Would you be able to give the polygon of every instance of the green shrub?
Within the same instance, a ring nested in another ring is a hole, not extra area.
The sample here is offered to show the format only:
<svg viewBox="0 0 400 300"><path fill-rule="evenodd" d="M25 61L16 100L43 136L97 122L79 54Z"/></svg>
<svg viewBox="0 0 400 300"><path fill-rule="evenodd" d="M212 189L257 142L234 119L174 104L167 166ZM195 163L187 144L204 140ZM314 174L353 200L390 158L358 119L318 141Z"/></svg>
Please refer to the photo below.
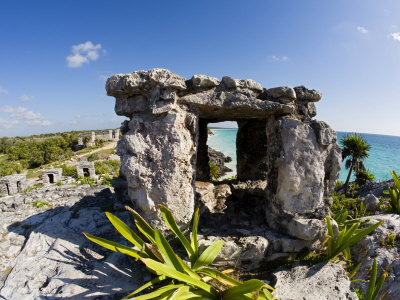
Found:
<svg viewBox="0 0 400 300"><path fill-rule="evenodd" d="M55 166L55 168L62 168L62 175L64 176L68 176L73 177L77 176L77 173L76 166L69 166L64 164L62 165Z"/></svg>
<svg viewBox="0 0 400 300"><path fill-rule="evenodd" d="M103 145L107 142L105 140L96 138L95 140L95 144L98 148L99 147L105 146Z"/></svg>
<svg viewBox="0 0 400 300"><path fill-rule="evenodd" d="M341 230L339 226L339 232L337 236L334 235L333 228L331 224L330 218L328 215L326 218L328 234L326 238L327 250L326 256L328 260L335 258L339 254L343 253L346 258L350 260L350 253L349 248L353 245L376 229L378 227L384 223L384 221L378 222L366 228L359 228L361 224L360 222L353 222L349 229L346 224Z"/></svg>
<svg viewBox="0 0 400 300"><path fill-rule="evenodd" d="M22 165L18 162L10 161L0 161L0 177L3 177L9 175L18 174L22 173L24 169Z"/></svg>
<svg viewBox="0 0 400 300"><path fill-rule="evenodd" d="M100 157L99 153L95 152L97 153L94 153L90 154L87 158L88 161L95 161L99 159L100 159Z"/></svg>
<svg viewBox="0 0 400 300"><path fill-rule="evenodd" d="M389 203L389 208L391 212L398 214L400 214L400 181L398 176L396 172L394 171L390 171L394 181L394 184L393 189L391 188L383 192L386 194L390 194Z"/></svg>
<svg viewBox="0 0 400 300"><path fill-rule="evenodd" d="M156 278L150 281L127 296L123 299L195 299L272 299L271 287L260 280L251 279L243 283L227 275L230 270L220 271L206 267L213 262L222 248L223 241L216 241L200 253L197 235L197 231L199 219L199 208L195 212L189 241L178 227L170 210L160 205L161 214L165 222L181 243L188 256L189 266L178 256L174 252L171 246L160 230L152 228L138 213L131 209L127 208L132 214L137 228L149 242L145 242L130 228L112 213L106 212L107 216L116 229L131 243L139 250L85 233L86 238L108 249L129 255L142 261L151 272L157 274ZM164 285L155 290L151 290L148 294L138 297L134 296L160 282L164 282ZM213 279L219 283L211 281Z"/></svg>
<svg viewBox="0 0 400 300"><path fill-rule="evenodd" d="M367 212L365 205L363 203L359 197L355 198L346 197L344 194L333 192L332 195L332 199L333 201L331 206L330 209L333 215L339 214L340 213L344 211L347 211L349 216L350 217L354 219L359 218L366 216L371 213ZM351 186L351 184L349 188L350 190Z"/></svg>
<svg viewBox="0 0 400 300"><path fill-rule="evenodd" d="M218 180L218 179L220 176L220 171L219 169L213 162L209 161L208 164L209 164L210 172L210 179L213 180Z"/></svg>
<svg viewBox="0 0 400 300"><path fill-rule="evenodd" d="M388 236L380 241L381 246L385 247L387 249L391 249L395 247L396 247L397 240L397 236L392 231Z"/></svg>
<svg viewBox="0 0 400 300"><path fill-rule="evenodd" d="M362 185L368 183L368 182L372 182L374 179L374 175L372 174L367 170L364 170L362 169L356 172L356 177L355 181L358 185Z"/></svg>
<svg viewBox="0 0 400 300"><path fill-rule="evenodd" d="M118 171L120 167L120 161L116 160L108 160L106 161L98 161L94 162L96 175L97 173L98 175L102 174L107 174L114 173Z"/></svg>

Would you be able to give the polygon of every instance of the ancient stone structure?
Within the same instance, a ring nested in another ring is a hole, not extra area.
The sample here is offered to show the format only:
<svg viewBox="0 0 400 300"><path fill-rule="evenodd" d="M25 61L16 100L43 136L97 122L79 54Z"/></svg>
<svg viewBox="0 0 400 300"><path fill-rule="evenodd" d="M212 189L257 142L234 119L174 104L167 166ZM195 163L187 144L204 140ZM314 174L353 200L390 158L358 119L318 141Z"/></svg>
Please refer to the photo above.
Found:
<svg viewBox="0 0 400 300"><path fill-rule="evenodd" d="M87 133L82 133L78 135L78 146L93 146L95 143L95 139L99 139L103 140L107 142L114 142L119 140L120 130L118 129L114 129L116 130L110 130L94 131ZM84 143L84 141L85 137L89 137L88 143Z"/></svg>
<svg viewBox="0 0 400 300"><path fill-rule="evenodd" d="M96 177L95 170L94 162L90 162L85 160L82 160L78 162L76 166L77 170L77 175L83 177L87 177L94 178Z"/></svg>
<svg viewBox="0 0 400 300"><path fill-rule="evenodd" d="M27 186L26 177L24 174L17 174L15 175L11 175L0 178L0 194L5 196L9 195L13 195L17 193L22 192L26 189Z"/></svg>
<svg viewBox="0 0 400 300"><path fill-rule="evenodd" d="M227 196L226 202L216 201L218 208L209 210L211 215L215 212L220 212L215 222L216 230L236 230L243 236L261 236L266 249L269 237L266 232L284 234L290 242L276 246L275 252L296 249L312 244L324 235L325 227L322 220L329 212L330 196L339 174L341 162L341 154L336 133L324 122L313 119L316 115L315 103L321 99L321 93L301 86L293 88L287 86L267 89L251 79L215 78L203 75L194 75L189 81L166 69L154 69L147 71L139 71L128 74L118 74L109 78L106 84L107 95L116 97L115 112L130 119L120 128L123 135L116 149L122 161L121 174L127 180L129 196L139 210L155 225L160 225L157 204L164 204L173 211L180 225L186 225L190 222L196 202L196 181L209 181L209 172L207 148L207 123L225 121L238 121L237 142L237 181L229 184L232 192L224 192ZM225 207L226 218L221 217L220 209ZM244 215L228 215L236 211ZM232 233L224 232L224 236ZM236 205L237 209L229 208Z"/></svg>
<svg viewBox="0 0 400 300"><path fill-rule="evenodd" d="M43 170L41 171L42 175L42 180L43 184L53 184L61 181L62 177L62 168L56 168L54 169L49 169Z"/></svg>

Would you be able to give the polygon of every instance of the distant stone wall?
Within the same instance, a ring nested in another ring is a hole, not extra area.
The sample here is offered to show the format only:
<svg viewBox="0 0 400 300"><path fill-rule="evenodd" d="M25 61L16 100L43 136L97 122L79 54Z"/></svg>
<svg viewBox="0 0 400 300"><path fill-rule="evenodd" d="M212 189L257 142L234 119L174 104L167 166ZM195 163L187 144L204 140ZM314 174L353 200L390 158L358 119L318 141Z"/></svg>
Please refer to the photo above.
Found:
<svg viewBox="0 0 400 300"><path fill-rule="evenodd" d="M0 194L5 196L9 195L13 195L24 191L27 187L26 176L23 174L17 174L15 175L11 175L0 178Z"/></svg>
<svg viewBox="0 0 400 300"><path fill-rule="evenodd" d="M128 117L130 123L123 125L123 136L116 149L121 158L121 175L127 178L129 196L137 208L142 211L151 223L159 224L160 217L156 208L157 204L167 205L174 213L182 226L189 224L195 207L196 177L207 182L209 172L207 148L207 123L238 121L237 148L237 176L240 181L263 181L263 208L269 228L288 234L296 238L308 241L316 240L324 234L325 226L321 220L329 213L330 196L339 175L341 160L341 152L337 142L336 132L325 123L313 119L316 115L315 103L321 99L322 93L301 86L293 88L286 86L266 89L252 79L235 79L224 76L220 82L217 78L195 74L189 81L166 69L154 69L147 71L139 71L128 74L118 74L109 78L106 84L107 95L116 97L115 110L117 114Z"/></svg>
<svg viewBox="0 0 400 300"><path fill-rule="evenodd" d="M87 133L82 133L78 135L78 145L80 146L93 146L95 143L95 139L99 139L103 140L107 142L115 142L119 140L120 130L121 129L117 129L113 130L110 130L94 131ZM90 138L87 144L85 145L84 140L88 135Z"/></svg>
<svg viewBox="0 0 400 300"><path fill-rule="evenodd" d="M47 185L48 184L53 184L61 181L62 177L62 168L56 168L54 169L49 169L43 170L41 171L42 175L42 180L43 184Z"/></svg>

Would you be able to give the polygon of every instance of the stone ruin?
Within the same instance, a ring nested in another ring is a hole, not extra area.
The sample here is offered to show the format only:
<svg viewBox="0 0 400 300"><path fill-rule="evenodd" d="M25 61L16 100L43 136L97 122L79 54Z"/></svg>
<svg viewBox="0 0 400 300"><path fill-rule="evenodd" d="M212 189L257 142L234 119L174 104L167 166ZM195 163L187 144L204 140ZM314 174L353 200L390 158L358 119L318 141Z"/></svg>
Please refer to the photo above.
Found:
<svg viewBox="0 0 400 300"><path fill-rule="evenodd" d="M81 177L85 177L94 178L96 177L95 170L94 162L90 162L85 160L81 160L80 162L79 160L76 166L77 170L77 175Z"/></svg>
<svg viewBox="0 0 400 300"><path fill-rule="evenodd" d="M119 140L120 133L120 129L116 129L114 130L110 130L94 131L87 133L82 133L78 135L78 146L93 146L95 143L95 139L99 139L103 140L107 142L115 142ZM84 138L88 136L89 138L90 136L89 140L86 145L84 145Z"/></svg>
<svg viewBox="0 0 400 300"><path fill-rule="evenodd" d="M10 175L0 178L0 194L5 196L9 195L13 195L24 191L27 187L26 175L22 174L16 174L14 175Z"/></svg>
<svg viewBox="0 0 400 300"><path fill-rule="evenodd" d="M53 184L61 181L62 177L62 168L56 168L52 169L41 170L42 176L42 181L44 185L51 184Z"/></svg>
<svg viewBox="0 0 400 300"><path fill-rule="evenodd" d="M138 71L128 74L118 74L109 78L106 84L107 95L116 97L115 111L118 115L128 117L121 127L122 137L116 148L122 163L120 174L126 179L128 194L134 205L154 226L163 227L156 205L163 204L172 210L180 226L189 226L197 201L203 203L200 225L200 232L211 242L214 237L226 239L225 245L232 244L223 256L256 262L259 258L273 257L298 251L305 247L310 248L316 247L325 234L324 217L329 214L330 196L340 172L341 160L341 151L338 145L336 132L324 122L313 119L316 115L315 103L321 99L322 93L299 86L294 88L286 86L266 89L252 79L235 79L224 76L220 82L217 78L197 74L188 80L166 69L152 69L148 71ZM211 183L209 177L207 137L207 124L223 121L236 121L238 125L236 145L237 161L237 180L229 182Z"/></svg>

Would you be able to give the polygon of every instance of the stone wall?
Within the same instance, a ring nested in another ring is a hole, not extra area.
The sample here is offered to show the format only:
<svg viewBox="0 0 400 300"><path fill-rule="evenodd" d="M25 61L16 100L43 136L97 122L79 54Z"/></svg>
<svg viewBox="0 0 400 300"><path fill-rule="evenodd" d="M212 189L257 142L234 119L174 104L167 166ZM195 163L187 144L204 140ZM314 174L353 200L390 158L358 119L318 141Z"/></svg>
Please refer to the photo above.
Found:
<svg viewBox="0 0 400 300"><path fill-rule="evenodd" d="M42 176L42 180L43 184L47 185L48 184L53 184L61 181L62 177L62 168L57 168L53 169L41 170Z"/></svg>
<svg viewBox="0 0 400 300"><path fill-rule="evenodd" d="M26 189L27 186L26 177L24 174L17 174L15 175L10 175L0 178L0 194L5 196L9 195L13 195L17 193L22 192Z"/></svg>
<svg viewBox="0 0 400 300"><path fill-rule="evenodd" d="M324 228L321 220L329 211L330 195L340 172L341 156L340 149L336 141L336 133L326 123L312 119L316 114L315 103L321 99L321 93L301 86L293 88L287 86L267 89L251 79L235 79L224 76L220 82L217 78L195 74L189 81L166 69L153 69L148 71L139 71L128 74L118 74L109 78L106 84L107 95L116 97L115 111L119 115L126 116L131 120L120 128L124 135L116 147L122 162L121 175L127 179L129 196L137 208L142 211L150 222L157 225L160 218L156 209L157 204L164 204L173 211L181 225L189 225L195 205L195 179L208 180L207 123L226 121L237 121L239 126L237 138L237 176L240 181L258 181L262 187L263 213L267 220L265 226L299 239L312 242L322 236Z"/></svg>
<svg viewBox="0 0 400 300"><path fill-rule="evenodd" d="M114 130L107 130L95 131L87 133L82 133L78 135L78 146L92 146L95 144L95 139L99 139L103 140L107 142L115 142L119 140L120 130L121 129L116 129ZM86 137L89 136L90 138L87 144L85 145L84 144L84 138Z"/></svg>

